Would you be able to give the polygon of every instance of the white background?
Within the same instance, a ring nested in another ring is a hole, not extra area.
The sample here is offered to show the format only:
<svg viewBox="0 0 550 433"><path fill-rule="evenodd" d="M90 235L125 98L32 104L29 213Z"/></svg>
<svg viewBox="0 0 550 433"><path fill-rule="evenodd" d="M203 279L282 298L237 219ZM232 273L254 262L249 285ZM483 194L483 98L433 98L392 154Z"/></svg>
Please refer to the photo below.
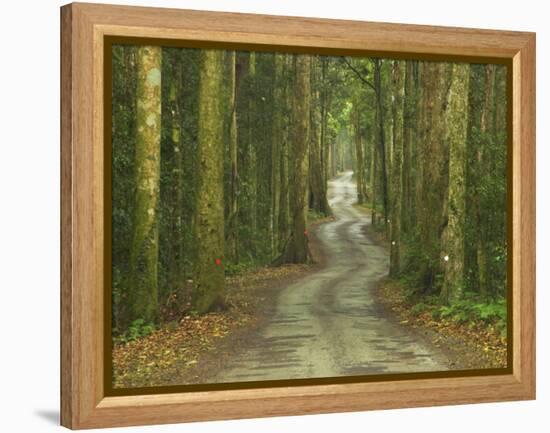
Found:
<svg viewBox="0 0 550 433"><path fill-rule="evenodd" d="M59 381L59 6L63 3L57 0L24 1L12 0L1 4L0 123L0 204L0 288L1 292L0 329L0 362L2 411L0 429L7 432L37 432L58 431ZM347 0L324 1L290 0L206 0L148 1L119 1L125 4L301 16L536 31L539 57L537 71L538 105L537 110L538 222L538 401L294 417L158 426L126 429L133 432L249 432L362 431L450 432L479 431L541 431L548 426L550 405L548 340L549 316L548 273L545 268L549 261L549 230L543 215L548 213L547 189L550 183L548 135L549 33L545 1L499 1L461 0L447 1L403 0L375 1Z"/></svg>

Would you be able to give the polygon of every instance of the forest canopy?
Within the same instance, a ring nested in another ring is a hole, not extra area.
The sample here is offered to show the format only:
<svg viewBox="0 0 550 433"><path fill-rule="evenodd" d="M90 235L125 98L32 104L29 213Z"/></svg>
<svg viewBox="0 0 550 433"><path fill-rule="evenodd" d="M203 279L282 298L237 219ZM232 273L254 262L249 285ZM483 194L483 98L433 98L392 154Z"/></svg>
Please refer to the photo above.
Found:
<svg viewBox="0 0 550 433"><path fill-rule="evenodd" d="M112 52L112 269L113 335L123 335L136 326L153 327L187 314L201 314L225 308L225 277L258 267L311 262L308 241L308 222L332 214L327 195L328 182L340 172L352 171L357 187L357 205L369 214L373 225L390 246L389 277L403 281L418 300L435 299L443 305L455 305L467 299L503 304L507 291L507 71L506 66L361 57L333 57L317 55L115 45Z"/></svg>

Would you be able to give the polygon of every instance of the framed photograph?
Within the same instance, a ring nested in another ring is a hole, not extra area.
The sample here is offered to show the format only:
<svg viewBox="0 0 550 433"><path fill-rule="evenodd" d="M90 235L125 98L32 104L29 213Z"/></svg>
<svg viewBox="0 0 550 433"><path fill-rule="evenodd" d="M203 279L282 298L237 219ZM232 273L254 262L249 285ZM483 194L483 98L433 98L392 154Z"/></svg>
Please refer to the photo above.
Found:
<svg viewBox="0 0 550 433"><path fill-rule="evenodd" d="M531 33L71 3L61 8L61 193L62 197L61 244L61 423L72 429L530 399L535 399L535 35Z"/></svg>

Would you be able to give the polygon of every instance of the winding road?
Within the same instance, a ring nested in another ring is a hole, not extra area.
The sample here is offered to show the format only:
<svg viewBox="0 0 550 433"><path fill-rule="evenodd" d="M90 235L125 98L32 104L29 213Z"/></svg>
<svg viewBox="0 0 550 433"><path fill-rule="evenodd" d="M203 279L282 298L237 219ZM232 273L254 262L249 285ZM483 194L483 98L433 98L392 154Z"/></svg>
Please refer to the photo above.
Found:
<svg viewBox="0 0 550 433"><path fill-rule="evenodd" d="M286 287L280 292L274 314L247 346L232 357L212 381L220 383L285 379L314 378L409 372L447 370L448 361L439 350L386 316L384 311L376 302L372 293L379 281L388 274L389 260L388 252L373 242L364 232L363 227L370 223L370 217L353 206L356 201L356 187L352 179L352 172L346 172L329 182L328 199L336 220L317 226L315 233L327 257L327 267Z"/></svg>

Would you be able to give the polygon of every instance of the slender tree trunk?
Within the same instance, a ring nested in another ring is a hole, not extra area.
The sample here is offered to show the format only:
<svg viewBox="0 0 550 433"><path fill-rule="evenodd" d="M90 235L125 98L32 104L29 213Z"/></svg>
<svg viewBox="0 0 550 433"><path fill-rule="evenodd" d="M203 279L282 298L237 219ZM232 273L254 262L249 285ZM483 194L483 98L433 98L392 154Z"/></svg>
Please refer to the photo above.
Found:
<svg viewBox="0 0 550 433"><path fill-rule="evenodd" d="M137 131L135 157L136 186L132 242L130 257L130 323L137 319L142 319L147 323L158 322L158 204L160 177L161 100L161 65L162 53L160 47L142 46L138 50L137 105Z"/></svg>
<svg viewBox="0 0 550 433"><path fill-rule="evenodd" d="M413 61L407 61L405 73L404 96L403 134L403 152L402 175L401 223L401 229L402 233L408 233L412 225L411 220L411 215L413 211L412 207L411 192L411 155L413 128L414 112L414 102Z"/></svg>
<svg viewBox="0 0 550 433"><path fill-rule="evenodd" d="M309 196L309 207L318 213L324 215L329 214L329 208L326 193L326 182L324 172L323 153L322 130L323 119L319 76L316 73L316 67L311 66L311 73L310 133L309 162L309 183L310 187Z"/></svg>
<svg viewBox="0 0 550 433"><path fill-rule="evenodd" d="M173 166L172 170L173 176L173 201L171 204L173 211L171 236L174 249L171 259L171 286L175 287L180 284L184 277L184 235L182 212L184 204L183 182L183 156L181 126L181 115L178 98L181 93L181 83L182 77L181 64L178 60L178 57L173 56L172 61L172 77L170 77L169 94L169 109L171 129L171 142L173 149Z"/></svg>
<svg viewBox="0 0 550 433"><path fill-rule="evenodd" d="M283 117L282 109L285 106L284 101L283 77L284 59L283 54L275 54L274 110L273 121L271 163L272 167L271 169L272 223L272 255L277 255L279 252L279 239L280 233L279 229L280 207L281 163L281 150L284 132Z"/></svg>
<svg viewBox="0 0 550 433"><path fill-rule="evenodd" d="M231 110L229 145L230 167L229 208L228 222L227 247L231 260L235 263L239 263L238 227L239 223L238 218L238 135L237 112L237 89L238 87L236 69L236 52L232 50L229 54L230 58L230 95L229 106Z"/></svg>
<svg viewBox="0 0 550 433"><path fill-rule="evenodd" d="M457 63L453 64L452 79L448 97L448 110L446 118L447 140L449 144L449 182L447 206L448 223L445 229L443 237L444 271L444 280L441 295L442 301L447 302L461 299L464 287L464 236L466 193L465 187L466 145L468 122L468 106L469 64Z"/></svg>
<svg viewBox="0 0 550 433"><path fill-rule="evenodd" d="M356 96L353 102L353 107L351 113L351 122L353 126L352 130L355 147L356 162L355 167L355 173L357 192L357 200L358 204L363 204L367 197L364 194L364 159L361 138L360 115L358 104L358 97Z"/></svg>
<svg viewBox="0 0 550 433"><path fill-rule="evenodd" d="M324 201L323 206L325 206L324 213L328 215L331 212L327 197L328 181L331 176L331 153L332 145L327 141L328 129L328 114L331 103L332 96L332 92L327 83L327 72L329 59L326 57L322 57L321 60L321 122L321 158L323 169L322 191L321 196Z"/></svg>
<svg viewBox="0 0 550 433"><path fill-rule="evenodd" d="M330 178L332 178L336 176L338 170L337 169L337 153L336 148L337 144L336 143L337 137L329 144L330 148L330 153L329 157L330 161Z"/></svg>
<svg viewBox="0 0 550 433"><path fill-rule="evenodd" d="M289 184L290 188L291 214L291 233L284 252L281 258L282 263L306 263L309 258L309 250L306 229L308 182L308 150L310 126L310 79L311 59L310 55L299 55L295 57L296 71L295 76L293 113L292 167Z"/></svg>
<svg viewBox="0 0 550 433"><path fill-rule="evenodd" d="M422 220L423 198L424 172L423 158L427 147L426 144L427 131L428 127L426 119L426 101L424 85L425 79L425 62L418 62L418 74L416 82L417 90L415 96L415 107L417 115L415 141L415 145L413 149L413 154L415 173L414 189L415 191L414 200L416 225L419 229Z"/></svg>
<svg viewBox="0 0 550 433"><path fill-rule="evenodd" d="M257 138L255 135L257 131L256 124L257 120L256 105L256 53L250 51L249 56L249 61L248 78L249 82L248 105L248 154L249 171L250 175L248 181L250 183L249 196L250 204L251 230L252 252L255 252L257 244L256 239L258 223L258 195L257 150L256 146Z"/></svg>
<svg viewBox="0 0 550 433"><path fill-rule="evenodd" d="M378 142L380 159L380 163L382 190L382 197L384 213L384 221L386 225L388 221L388 190L387 171L385 129L385 121L383 101L383 95L381 77L381 59L374 59L374 76L376 97L378 118Z"/></svg>
<svg viewBox="0 0 550 433"><path fill-rule="evenodd" d="M289 191L289 137L291 129L291 119L285 116L280 152L280 189L279 212L279 240L278 238L279 250L288 241L290 233ZM291 56L283 54L283 95L283 106L287 107L291 107L292 102L291 97L291 93L288 82L288 71L292 71L291 62Z"/></svg>
<svg viewBox="0 0 550 433"><path fill-rule="evenodd" d="M404 62L400 61L394 61L392 67L392 93L394 98L393 109L393 158L392 162L391 217L390 252L390 276L396 277L400 271L401 222L402 198L402 184L403 174L402 170L403 156L403 137L404 83Z"/></svg>
<svg viewBox="0 0 550 433"><path fill-rule="evenodd" d="M198 172L197 201L195 219L195 241L196 251L193 308L200 314L222 307L225 297L223 256L224 248L224 215L223 160L224 150L223 115L219 98L222 91L223 75L223 52L218 50L203 50L201 61L201 74L199 92L199 124L197 158L199 168Z"/></svg>
<svg viewBox="0 0 550 433"><path fill-rule="evenodd" d="M379 146L373 142L371 149L371 173L370 182L372 191L371 216L371 223L376 226L377 220L377 209L378 203L377 203L379 184L378 186L379 181L378 180L379 176L378 172ZM380 128L379 119L378 121L379 113L377 107L374 111L374 123L376 131L375 138L376 143L379 139L379 134L378 129Z"/></svg>
<svg viewBox="0 0 550 433"><path fill-rule="evenodd" d="M483 148L487 146L492 134L491 126L492 128L491 116L494 100L495 65L485 65L485 97L481 117L480 131L483 142L478 148L476 157L477 161L478 173L486 173L488 166L488 161ZM479 281L479 288L480 292L483 296L487 296L489 279L488 272L488 257L486 237L488 228L485 223L484 218L486 211L481 205L479 185L478 186L475 202L478 233L477 240L477 258Z"/></svg>

